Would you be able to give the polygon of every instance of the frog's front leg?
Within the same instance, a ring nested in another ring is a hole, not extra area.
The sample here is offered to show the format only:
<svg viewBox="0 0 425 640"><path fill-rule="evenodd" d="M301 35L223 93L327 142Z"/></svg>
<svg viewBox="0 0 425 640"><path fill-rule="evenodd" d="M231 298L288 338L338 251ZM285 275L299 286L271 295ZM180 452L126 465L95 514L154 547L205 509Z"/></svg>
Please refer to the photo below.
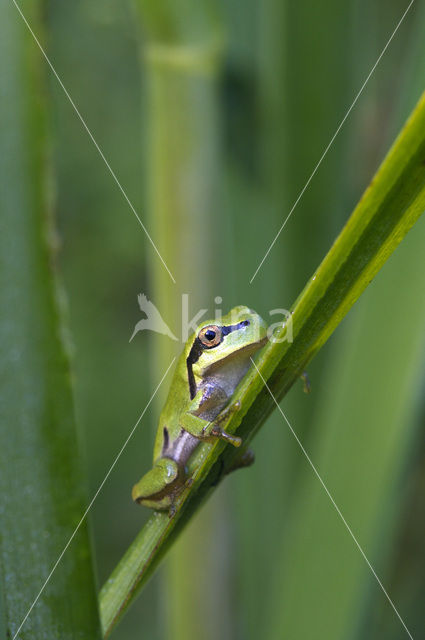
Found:
<svg viewBox="0 0 425 640"><path fill-rule="evenodd" d="M213 436L220 437L230 443L237 447L239 447L242 442L242 438L230 434L220 427L220 424L228 422L235 413L239 410L241 405L239 401L238 401L225 407L217 416L214 420L212 424L211 433Z"/></svg>
<svg viewBox="0 0 425 640"><path fill-rule="evenodd" d="M227 422L230 418L240 407L240 402L231 404L223 409L212 420L207 420L194 413L203 412L205 414L208 410L211 403L211 396L206 389L198 393L189 407L189 410L183 414L180 419L180 426L194 436L201 440L213 438L219 438L238 448L242 442L241 438L228 433L225 429L220 426L223 422Z"/></svg>

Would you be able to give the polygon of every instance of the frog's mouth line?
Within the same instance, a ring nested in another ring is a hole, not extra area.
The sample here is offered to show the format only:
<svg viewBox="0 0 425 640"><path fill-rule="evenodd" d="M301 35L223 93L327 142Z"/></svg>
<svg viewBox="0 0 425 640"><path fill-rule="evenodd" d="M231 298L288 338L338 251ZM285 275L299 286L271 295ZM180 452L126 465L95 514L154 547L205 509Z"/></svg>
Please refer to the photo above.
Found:
<svg viewBox="0 0 425 640"><path fill-rule="evenodd" d="M195 397L197 388L193 370L193 366L199 359L203 351L215 347L207 347L203 345L199 338L196 337L193 344L186 361L187 367L190 396L191 401ZM232 332L243 328L250 324L250 321L246 320L233 325L222 326L221 329L223 338ZM267 336L257 342L247 345L241 349L241 352L245 354L247 350L256 351L265 344L267 340Z"/></svg>
<svg viewBox="0 0 425 640"><path fill-rule="evenodd" d="M268 341L267 335L260 340L251 343L246 345L238 350L239 356L242 358L246 358L256 352L265 345ZM215 368L225 365L228 360L234 357L233 353L228 355L228 356L220 361L220 363L213 363L208 366L203 370L203 374L209 374L214 371Z"/></svg>

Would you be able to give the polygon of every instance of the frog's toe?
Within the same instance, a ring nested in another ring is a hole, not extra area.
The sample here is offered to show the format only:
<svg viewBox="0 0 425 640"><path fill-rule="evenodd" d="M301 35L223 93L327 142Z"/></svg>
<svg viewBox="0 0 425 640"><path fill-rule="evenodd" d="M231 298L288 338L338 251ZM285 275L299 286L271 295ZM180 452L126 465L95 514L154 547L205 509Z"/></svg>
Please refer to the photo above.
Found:
<svg viewBox="0 0 425 640"><path fill-rule="evenodd" d="M176 513L177 509L174 503L175 502L172 502L169 507L168 510L168 515L169 519L173 518Z"/></svg>
<svg viewBox="0 0 425 640"><path fill-rule="evenodd" d="M214 425L211 431L211 435L218 438L222 439L235 447L239 447L242 443L242 439L239 437L234 435L227 432L223 429L216 425Z"/></svg>

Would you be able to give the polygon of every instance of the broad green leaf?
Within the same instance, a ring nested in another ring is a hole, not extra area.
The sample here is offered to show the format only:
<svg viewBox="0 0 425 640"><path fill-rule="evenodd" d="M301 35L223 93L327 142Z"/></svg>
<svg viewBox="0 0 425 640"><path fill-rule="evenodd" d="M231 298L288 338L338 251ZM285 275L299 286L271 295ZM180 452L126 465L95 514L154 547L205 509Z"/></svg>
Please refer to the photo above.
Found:
<svg viewBox="0 0 425 640"><path fill-rule="evenodd" d="M1 637L13 638L23 622L18 638L72 639L100 637L95 589L87 526L82 524L42 592L40 591L84 513L85 499L71 393L69 363L64 347L54 256L56 239L48 213L48 197L50 177L47 173L46 99L44 81L44 60L12 2L0 2L0 74L1 78L0 117L0 293L1 297L0 334L1 349L0 370L0 492L1 496L0 525ZM41 2L22 2L22 8L36 33L42 33Z"/></svg>

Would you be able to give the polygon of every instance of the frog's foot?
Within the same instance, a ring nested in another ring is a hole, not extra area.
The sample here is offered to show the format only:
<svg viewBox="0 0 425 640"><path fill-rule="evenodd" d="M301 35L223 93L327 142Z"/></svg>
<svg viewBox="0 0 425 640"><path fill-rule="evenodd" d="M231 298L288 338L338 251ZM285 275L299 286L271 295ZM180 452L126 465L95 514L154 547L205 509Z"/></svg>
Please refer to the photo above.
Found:
<svg viewBox="0 0 425 640"><path fill-rule="evenodd" d="M222 439L233 446L238 447L242 444L242 439L227 432L216 424L214 424L208 436L216 437Z"/></svg>
<svg viewBox="0 0 425 640"><path fill-rule="evenodd" d="M177 511L177 506L176 501L179 497L181 492L186 489L192 486L194 481L193 477L187 477L186 479L179 489L179 491L174 494L168 507L168 513L169 519L173 518Z"/></svg>
<svg viewBox="0 0 425 640"><path fill-rule="evenodd" d="M229 433L219 425L228 420L240 407L240 402L236 402L223 410L213 421L208 422L189 412L182 415L180 421L180 426L194 436L201 440L208 440L212 438L220 438L236 447L240 446L242 439Z"/></svg>
<svg viewBox="0 0 425 640"><path fill-rule="evenodd" d="M185 482L185 483L184 487L187 488L191 487L194 481L193 477L188 477Z"/></svg>
<svg viewBox="0 0 425 640"><path fill-rule="evenodd" d="M236 447L240 446L242 442L242 439L227 432L219 425L229 421L232 416L239 410L241 405L239 401L238 401L226 407L225 407L215 419L213 423L209 423L204 429L206 438L210 436L220 438Z"/></svg>
<svg viewBox="0 0 425 640"><path fill-rule="evenodd" d="M169 519L173 518L175 515L177 510L176 506L174 502L172 502L169 507L168 511L168 515Z"/></svg>
<svg viewBox="0 0 425 640"><path fill-rule="evenodd" d="M304 393L310 393L311 389L311 385L309 377L306 371L304 371L300 376L301 379L303 383L303 389Z"/></svg>

